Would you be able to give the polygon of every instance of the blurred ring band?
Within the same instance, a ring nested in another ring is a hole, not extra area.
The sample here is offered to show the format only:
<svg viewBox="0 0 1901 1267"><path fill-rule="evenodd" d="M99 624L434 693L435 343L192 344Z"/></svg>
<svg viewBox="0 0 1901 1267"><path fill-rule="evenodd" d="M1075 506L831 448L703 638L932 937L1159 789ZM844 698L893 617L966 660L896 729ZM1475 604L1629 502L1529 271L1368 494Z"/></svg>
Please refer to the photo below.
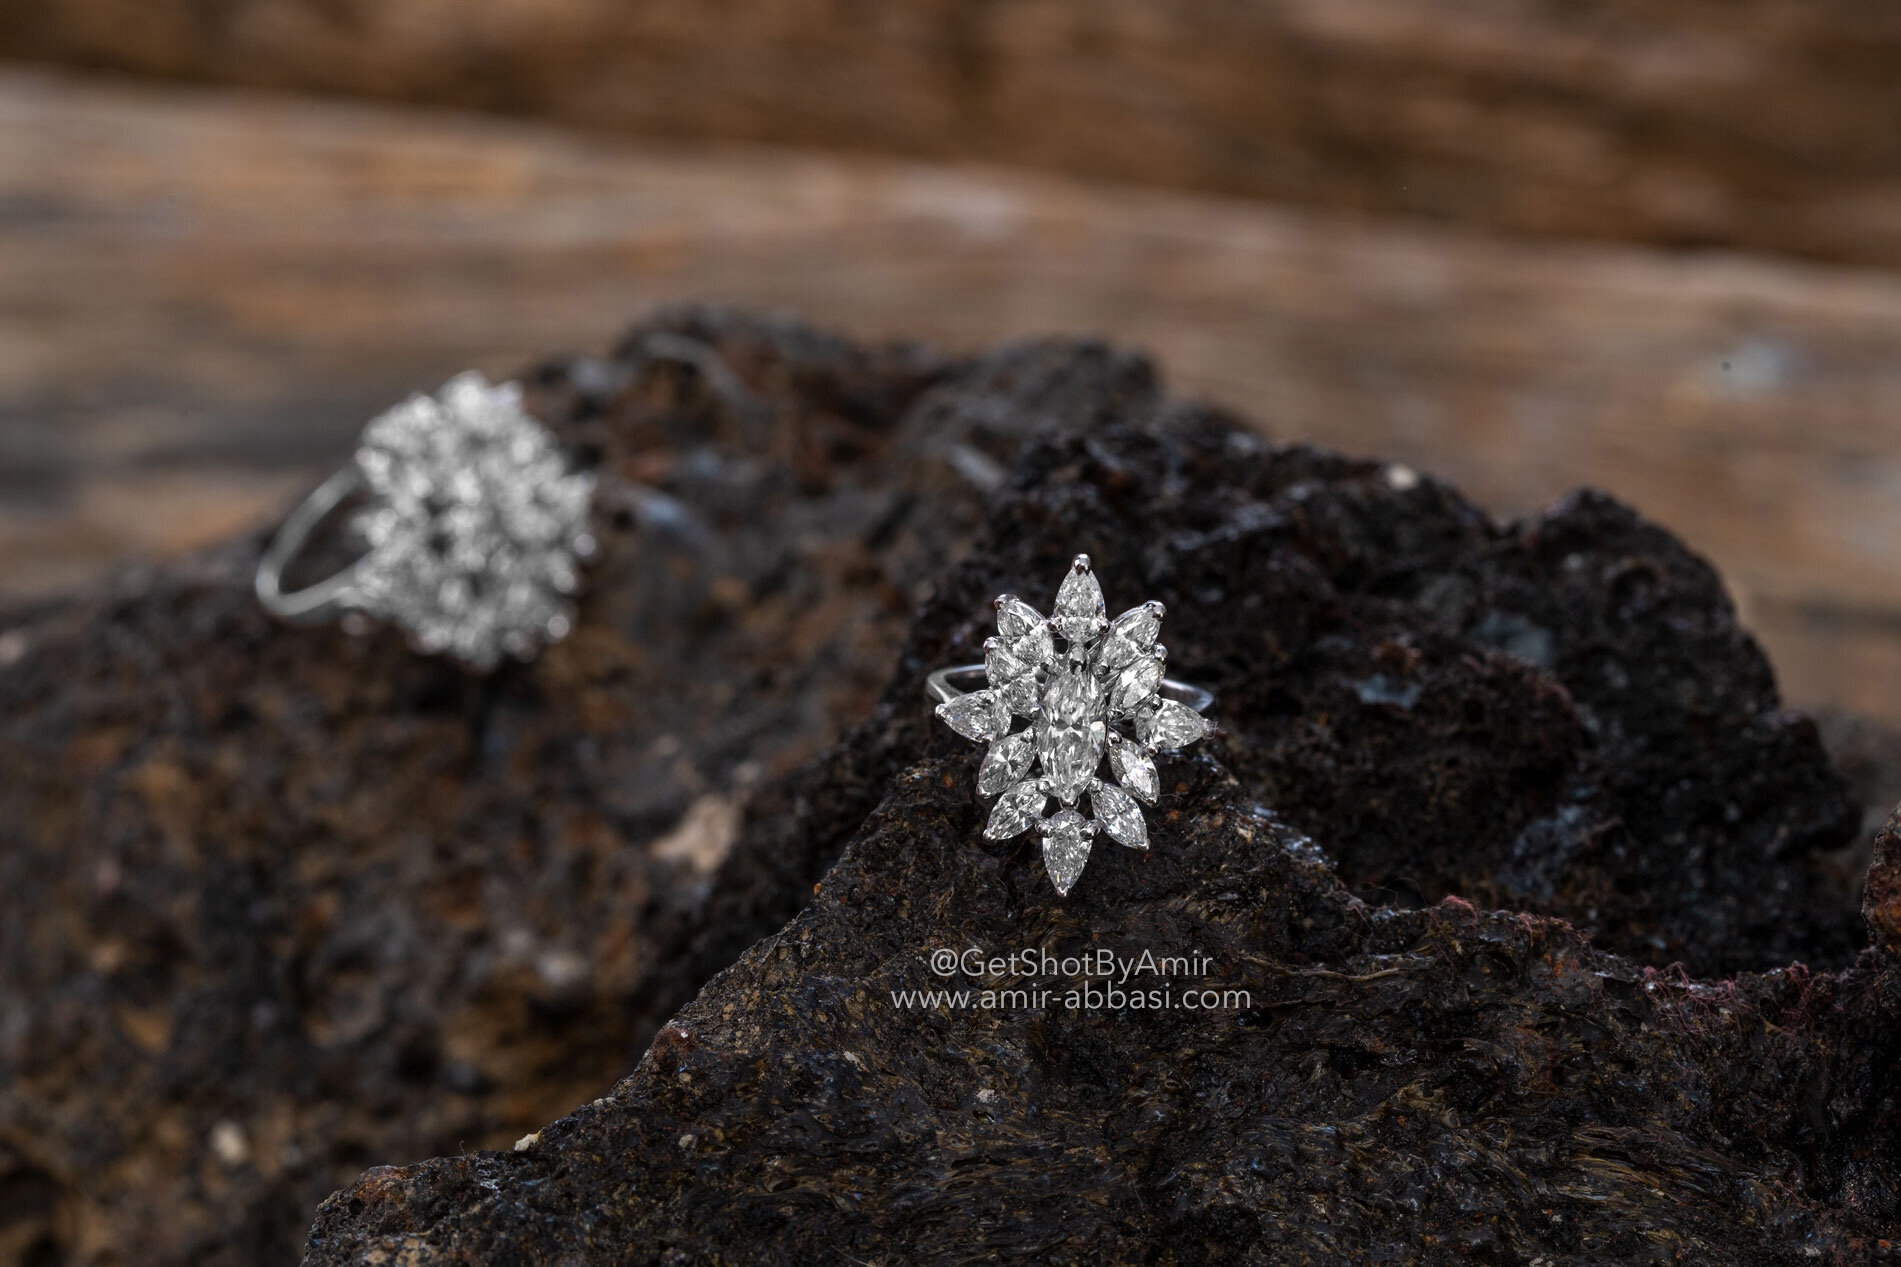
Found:
<svg viewBox="0 0 1901 1267"><path fill-rule="evenodd" d="M324 623L362 604L355 585L355 564L328 578L296 591L285 592L282 587L283 571L307 543L314 530L334 509L363 486L363 475L354 460L321 483L284 522L261 558L255 581L256 594L262 606L274 616L294 624Z"/></svg>

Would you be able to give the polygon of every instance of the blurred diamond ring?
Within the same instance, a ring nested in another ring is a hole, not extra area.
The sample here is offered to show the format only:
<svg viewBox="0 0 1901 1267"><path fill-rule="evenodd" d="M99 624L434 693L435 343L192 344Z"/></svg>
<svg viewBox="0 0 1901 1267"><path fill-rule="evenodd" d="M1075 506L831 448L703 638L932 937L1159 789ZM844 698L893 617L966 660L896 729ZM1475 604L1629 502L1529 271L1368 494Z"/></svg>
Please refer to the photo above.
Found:
<svg viewBox="0 0 1901 1267"><path fill-rule="evenodd" d="M519 384L490 385L480 374L466 373L447 382L435 396L417 394L366 425L352 461L325 481L286 519L260 561L255 583L258 600L273 615L295 624L319 623L357 612L402 627L418 651L450 654L478 671L492 669L505 653L524 660L571 631L582 562L597 549L588 527L595 476L573 470L552 433L522 409ZM367 551L342 571L300 590L284 591L282 573L332 511L360 492L364 503L350 518L350 529Z"/></svg>
<svg viewBox="0 0 1901 1267"><path fill-rule="evenodd" d="M990 745L978 774L979 795L997 798L983 833L992 841L1013 838L1034 825L1041 835L1045 870L1059 895L1065 895L1080 876L1098 831L1129 847L1147 849L1146 823L1138 803L1154 804L1160 789L1155 755L1192 744L1214 728L1201 714L1214 700L1203 688L1163 677L1166 651L1155 641L1165 609L1153 600L1108 621L1103 595L1087 555L1077 555L1057 594L1054 616L1046 618L1014 594L995 599L999 635L985 641L985 663L940 669L925 680L937 714L958 734ZM968 691L956 683L983 674L988 686ZM1092 814L1087 818L1075 807L1085 794ZM1114 781L1097 777L1106 756ZM1051 797L1062 807L1054 815L1043 817ZM1011 733L1018 717L1029 720L1025 729Z"/></svg>

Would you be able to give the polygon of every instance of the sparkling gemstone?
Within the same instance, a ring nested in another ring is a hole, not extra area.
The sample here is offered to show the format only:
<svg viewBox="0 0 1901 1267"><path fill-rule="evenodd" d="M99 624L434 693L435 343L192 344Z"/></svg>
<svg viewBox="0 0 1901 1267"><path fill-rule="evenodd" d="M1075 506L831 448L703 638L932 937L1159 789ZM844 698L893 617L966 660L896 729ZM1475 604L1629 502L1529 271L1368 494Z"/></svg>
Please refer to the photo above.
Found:
<svg viewBox="0 0 1901 1267"><path fill-rule="evenodd" d="M1102 686L1094 677L1084 670L1054 673L1045 687L1043 704L1046 716L1053 723L1059 725L1079 725L1098 718L1102 709Z"/></svg>
<svg viewBox="0 0 1901 1267"><path fill-rule="evenodd" d="M985 665L987 680L1012 715L1030 716L1034 713L1037 695L1037 681L1034 668L1011 653L1001 638L991 638L985 642Z"/></svg>
<svg viewBox="0 0 1901 1267"><path fill-rule="evenodd" d="M979 793L987 797L998 795L1012 785L1022 780L1035 756L1034 737L1026 731L1004 737L992 745L980 767L978 778Z"/></svg>
<svg viewBox="0 0 1901 1267"><path fill-rule="evenodd" d="M1085 726L1069 727L1045 726L1038 731L1038 755L1053 792L1066 805L1073 804L1099 766L1106 738L1105 726L1098 721Z"/></svg>
<svg viewBox="0 0 1901 1267"><path fill-rule="evenodd" d="M1053 630L1048 623L1043 623L1010 644L1012 655L1034 666L1047 666L1056 660Z"/></svg>
<svg viewBox="0 0 1901 1267"><path fill-rule="evenodd" d="M1112 746L1109 753L1111 768L1119 784L1144 802L1152 804L1159 793L1159 779L1154 761L1136 745L1126 742L1121 742Z"/></svg>
<svg viewBox="0 0 1901 1267"><path fill-rule="evenodd" d="M1027 603L1014 595L1005 595L997 600L998 630L1007 643L1013 644L1044 625L1045 618Z"/></svg>
<svg viewBox="0 0 1901 1267"><path fill-rule="evenodd" d="M1106 624L1104 597L1099 582L1090 569L1087 556L1078 556L1070 573L1059 588L1054 618L1059 632L1072 643L1082 643L1094 638Z"/></svg>
<svg viewBox="0 0 1901 1267"><path fill-rule="evenodd" d="M1010 722L1010 712L993 691L981 690L962 695L937 706L936 713L958 733L968 738L986 742L1000 737L1007 732Z"/></svg>
<svg viewBox="0 0 1901 1267"><path fill-rule="evenodd" d="M1119 669L1150 653L1158 633L1164 608L1161 603L1152 601L1118 616L1101 642L1098 652L1098 667L1106 671Z"/></svg>
<svg viewBox="0 0 1901 1267"><path fill-rule="evenodd" d="M994 840L1004 840L1018 835L1038 819L1047 803L1047 795L1039 781L1033 779L1023 781L1009 788L998 801L984 830L985 837Z"/></svg>
<svg viewBox="0 0 1901 1267"><path fill-rule="evenodd" d="M1009 682L1016 680L1033 671L1032 666L1012 654L1002 639L992 638L985 641L985 667L988 684L993 688L1000 687Z"/></svg>
<svg viewBox="0 0 1901 1267"><path fill-rule="evenodd" d="M1099 826L1118 842L1131 847L1147 849L1146 825L1140 810L1133 797L1121 788L1098 780L1092 783L1090 794L1091 812Z"/></svg>
<svg viewBox="0 0 1901 1267"><path fill-rule="evenodd" d="M1087 862L1091 847L1092 825L1073 809L1064 809L1043 823L1043 853L1047 873L1059 896L1066 895L1082 872Z"/></svg>
<svg viewBox="0 0 1901 1267"><path fill-rule="evenodd" d="M1203 737L1209 728L1208 723L1198 713L1177 701L1162 699L1152 708L1136 713L1135 724L1138 738L1151 749L1174 749L1184 747Z"/></svg>
<svg viewBox="0 0 1901 1267"><path fill-rule="evenodd" d="M1106 742L1106 727L1102 721L1102 686L1086 669L1053 674L1044 688L1043 720L1037 732L1037 755L1054 794L1066 805L1073 805L1100 764Z"/></svg>
<svg viewBox="0 0 1901 1267"><path fill-rule="evenodd" d="M1163 665L1160 659L1150 656L1131 663L1118 673L1111 689L1110 707L1118 714L1128 713L1154 695L1163 677Z"/></svg>
<svg viewBox="0 0 1901 1267"><path fill-rule="evenodd" d="M1036 712L1038 683L1034 675L1029 675L1004 684L995 692L1011 714L1028 718Z"/></svg>
<svg viewBox="0 0 1901 1267"><path fill-rule="evenodd" d="M998 627L1008 651L1016 659L1033 667L1048 664L1055 655L1053 635L1049 622L1036 610L1015 595L1006 595L997 600Z"/></svg>

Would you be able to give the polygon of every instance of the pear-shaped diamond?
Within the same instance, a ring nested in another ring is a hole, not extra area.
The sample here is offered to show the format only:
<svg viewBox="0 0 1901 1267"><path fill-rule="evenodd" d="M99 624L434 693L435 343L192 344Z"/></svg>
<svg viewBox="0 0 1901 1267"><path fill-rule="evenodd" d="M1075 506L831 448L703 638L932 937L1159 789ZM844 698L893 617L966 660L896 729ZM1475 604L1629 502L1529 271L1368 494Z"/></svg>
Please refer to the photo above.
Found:
<svg viewBox="0 0 1901 1267"><path fill-rule="evenodd" d="M1073 809L1065 809L1043 823L1043 854L1047 873L1059 896L1066 895L1082 872L1087 862L1091 846L1092 825Z"/></svg>
<svg viewBox="0 0 1901 1267"><path fill-rule="evenodd" d="M960 734L968 738L984 742L999 738L1008 731L1011 713L994 691L980 690L957 697L938 706L935 713Z"/></svg>
<svg viewBox="0 0 1901 1267"><path fill-rule="evenodd" d="M1120 669L1149 653L1154 644L1165 609L1160 602L1152 601L1125 612L1116 618L1099 646L1097 663L1100 670L1111 671Z"/></svg>
<svg viewBox="0 0 1901 1267"><path fill-rule="evenodd" d="M1109 753L1111 768L1118 783L1142 801L1152 804L1159 793L1159 780L1155 762L1139 747L1129 742L1118 742L1112 746Z"/></svg>
<svg viewBox="0 0 1901 1267"><path fill-rule="evenodd" d="M1092 783L1090 794L1091 810L1096 823L1113 838L1124 845L1141 849L1148 848L1145 821L1133 797L1121 788L1098 780Z"/></svg>
<svg viewBox="0 0 1901 1267"><path fill-rule="evenodd" d="M1035 756L1034 740L1029 731L1007 736L993 744L980 767L978 778L979 793L987 797L995 796L1022 780Z"/></svg>
<svg viewBox="0 0 1901 1267"><path fill-rule="evenodd" d="M1174 749L1184 747L1202 738L1210 727L1201 715L1175 700L1160 699L1153 707L1136 713L1135 725L1138 738L1151 750Z"/></svg>
<svg viewBox="0 0 1901 1267"><path fill-rule="evenodd" d="M1111 688L1110 708L1118 715L1131 712L1155 694L1163 678L1163 661L1152 655L1133 661L1117 675Z"/></svg>
<svg viewBox="0 0 1901 1267"><path fill-rule="evenodd" d="M1087 555L1078 555L1058 592L1053 620L1059 632L1073 644L1085 643L1096 636L1106 624L1105 605L1100 583L1094 575Z"/></svg>
<svg viewBox="0 0 1901 1267"><path fill-rule="evenodd" d="M1004 840L1018 835L1038 819L1047 803L1047 795L1038 780L1031 779L1023 781L1008 789L996 804L984 830L984 835L991 840Z"/></svg>

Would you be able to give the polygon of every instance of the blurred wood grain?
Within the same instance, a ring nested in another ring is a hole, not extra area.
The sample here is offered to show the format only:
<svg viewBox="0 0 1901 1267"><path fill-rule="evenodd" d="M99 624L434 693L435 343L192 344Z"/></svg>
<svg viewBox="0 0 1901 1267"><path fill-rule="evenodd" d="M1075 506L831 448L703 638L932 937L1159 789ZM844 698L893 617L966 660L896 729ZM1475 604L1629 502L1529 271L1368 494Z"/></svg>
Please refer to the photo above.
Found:
<svg viewBox="0 0 1901 1267"><path fill-rule="evenodd" d="M1524 242L1008 171L738 148L637 145L478 116L106 82L17 69L0 75L0 588L21 596L73 584L123 556L164 557L260 520L345 454L360 423L385 403L470 365L505 374L543 351L600 347L639 310L689 297L783 308L866 335L910 334L965 348L1027 333L1098 332L1154 350L1177 388L1232 404L1274 435L1395 457L1452 479L1501 512L1528 508L1583 483L1612 489L1720 563L1797 699L1901 719L1901 275L1740 255Z"/></svg>
<svg viewBox="0 0 1901 1267"><path fill-rule="evenodd" d="M0 55L182 78L527 114L650 137L747 141L1025 164L1098 179L1145 182L1375 214L1402 212L1515 233L1737 246L1893 266L1901 256L1901 8L1853 0L878 0L723 0L722 4L570 0L41 0L13 5L0 25Z"/></svg>

